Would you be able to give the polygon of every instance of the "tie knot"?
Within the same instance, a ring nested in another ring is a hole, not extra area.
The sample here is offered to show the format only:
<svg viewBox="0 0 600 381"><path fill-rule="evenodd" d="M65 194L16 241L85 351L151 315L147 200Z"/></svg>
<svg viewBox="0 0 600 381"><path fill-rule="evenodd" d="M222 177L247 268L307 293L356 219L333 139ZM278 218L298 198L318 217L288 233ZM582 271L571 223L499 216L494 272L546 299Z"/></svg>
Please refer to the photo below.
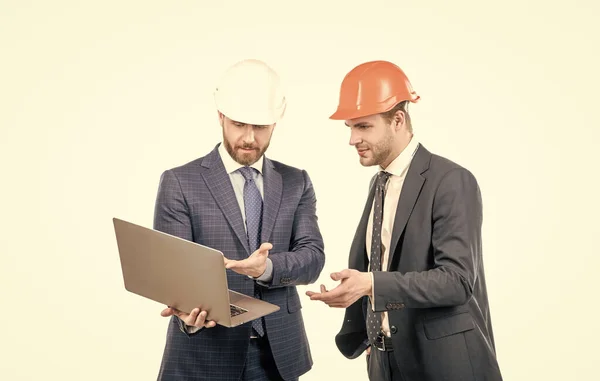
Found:
<svg viewBox="0 0 600 381"><path fill-rule="evenodd" d="M377 175L377 185L383 187L391 175L391 173L384 171L380 171Z"/></svg>
<svg viewBox="0 0 600 381"><path fill-rule="evenodd" d="M254 179L253 178L253 172L257 172L257 170L255 168L247 166L239 168L239 171L245 179L246 181Z"/></svg>

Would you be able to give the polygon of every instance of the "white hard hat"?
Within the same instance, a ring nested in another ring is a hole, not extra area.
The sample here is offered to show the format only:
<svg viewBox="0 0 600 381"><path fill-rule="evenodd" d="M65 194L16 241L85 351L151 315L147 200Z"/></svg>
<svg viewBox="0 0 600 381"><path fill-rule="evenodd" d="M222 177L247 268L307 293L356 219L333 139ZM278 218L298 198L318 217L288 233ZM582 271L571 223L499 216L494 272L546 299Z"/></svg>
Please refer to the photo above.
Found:
<svg viewBox="0 0 600 381"><path fill-rule="evenodd" d="M214 93L215 102L218 110L229 118L243 123L261 125L267 125L274 124L282 118L286 107L286 100L281 81L277 73L264 62L254 59L248 59L239 62L229 68L222 77Z"/></svg>

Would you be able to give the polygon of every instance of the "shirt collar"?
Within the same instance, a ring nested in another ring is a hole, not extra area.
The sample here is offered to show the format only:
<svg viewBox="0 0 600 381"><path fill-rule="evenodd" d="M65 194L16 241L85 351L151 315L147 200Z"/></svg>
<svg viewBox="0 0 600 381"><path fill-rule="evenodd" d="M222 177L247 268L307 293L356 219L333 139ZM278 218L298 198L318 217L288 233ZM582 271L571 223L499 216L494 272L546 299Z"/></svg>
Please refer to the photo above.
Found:
<svg viewBox="0 0 600 381"><path fill-rule="evenodd" d="M408 168L415 152L419 144L417 138L413 135L407 146L405 148L386 168L380 168L380 170L384 170L396 176L402 176Z"/></svg>
<svg viewBox="0 0 600 381"><path fill-rule="evenodd" d="M234 160L226 149L222 141L218 148L218 152L224 165L226 172L230 174L236 171L241 168L245 166L239 163ZM255 168L258 172L262 174L262 171L264 155L261 156L258 161L251 165L251 167Z"/></svg>

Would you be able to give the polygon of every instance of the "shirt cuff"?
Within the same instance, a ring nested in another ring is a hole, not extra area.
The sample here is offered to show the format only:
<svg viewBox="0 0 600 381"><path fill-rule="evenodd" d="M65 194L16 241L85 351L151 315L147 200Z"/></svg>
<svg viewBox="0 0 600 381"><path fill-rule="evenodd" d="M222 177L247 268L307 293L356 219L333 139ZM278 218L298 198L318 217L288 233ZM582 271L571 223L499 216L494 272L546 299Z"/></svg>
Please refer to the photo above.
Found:
<svg viewBox="0 0 600 381"><path fill-rule="evenodd" d="M190 326L184 323L184 321L178 317L177 317L179 324L180 330L185 333L189 335L193 334L197 332L203 328L203 327Z"/></svg>
<svg viewBox="0 0 600 381"><path fill-rule="evenodd" d="M186 328L187 333L192 334L198 332L202 327L191 326L185 325L185 330Z"/></svg>
<svg viewBox="0 0 600 381"><path fill-rule="evenodd" d="M254 279L257 281L265 283L269 282L272 280L273 272L273 266L272 262L270 258L267 258L266 263L266 268L263 274L259 277Z"/></svg>

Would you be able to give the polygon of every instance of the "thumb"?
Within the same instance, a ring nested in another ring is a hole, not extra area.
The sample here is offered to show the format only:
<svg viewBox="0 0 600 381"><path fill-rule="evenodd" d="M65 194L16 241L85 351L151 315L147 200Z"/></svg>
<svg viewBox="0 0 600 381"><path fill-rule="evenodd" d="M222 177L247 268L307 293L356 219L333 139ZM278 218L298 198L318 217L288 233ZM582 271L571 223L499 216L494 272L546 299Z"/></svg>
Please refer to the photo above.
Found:
<svg viewBox="0 0 600 381"><path fill-rule="evenodd" d="M230 268L235 267L238 261L236 260L226 260L225 264L225 268L228 269L232 269Z"/></svg>
<svg viewBox="0 0 600 381"><path fill-rule="evenodd" d="M336 281L347 278L350 276L350 270L346 269L340 272L336 272L331 274L331 276L332 280Z"/></svg>
<svg viewBox="0 0 600 381"><path fill-rule="evenodd" d="M262 244L261 245L259 249L259 253L264 255L268 255L268 251L272 249L273 247L274 246L270 243L267 242Z"/></svg>

